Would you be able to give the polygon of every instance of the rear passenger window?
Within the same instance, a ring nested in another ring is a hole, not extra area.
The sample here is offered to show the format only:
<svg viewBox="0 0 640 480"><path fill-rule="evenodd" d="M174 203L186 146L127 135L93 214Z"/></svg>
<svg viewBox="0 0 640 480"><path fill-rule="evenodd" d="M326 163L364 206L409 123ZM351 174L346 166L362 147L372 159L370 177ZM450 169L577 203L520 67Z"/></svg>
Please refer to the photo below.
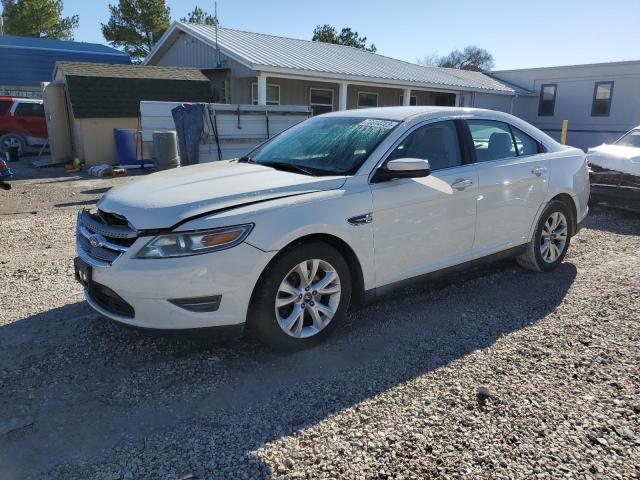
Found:
<svg viewBox="0 0 640 480"><path fill-rule="evenodd" d="M523 132L512 126L511 128L514 136L518 155L521 156L530 155L534 155L540 153L539 144L538 142Z"/></svg>
<svg viewBox="0 0 640 480"><path fill-rule="evenodd" d="M461 165L461 156L455 124L451 121L446 121L430 124L419 128L407 136L391 154L387 160L391 160L401 158L416 158L428 160L432 171L453 167Z"/></svg>
<svg viewBox="0 0 640 480"><path fill-rule="evenodd" d="M44 117L45 113L44 112L43 104L39 103L20 103L16 108L14 116L23 116L40 117Z"/></svg>
<svg viewBox="0 0 640 480"><path fill-rule="evenodd" d="M512 135L508 125L501 122L486 120L467 120L473 142L477 161L484 162L508 158L516 157L518 153L514 144Z"/></svg>

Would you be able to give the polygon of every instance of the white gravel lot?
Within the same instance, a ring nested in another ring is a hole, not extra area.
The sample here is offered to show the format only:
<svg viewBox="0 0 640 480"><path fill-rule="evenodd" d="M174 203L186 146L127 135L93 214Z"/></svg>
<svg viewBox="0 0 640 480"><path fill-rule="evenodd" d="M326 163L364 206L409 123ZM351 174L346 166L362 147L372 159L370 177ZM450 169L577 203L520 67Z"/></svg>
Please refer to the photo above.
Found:
<svg viewBox="0 0 640 480"><path fill-rule="evenodd" d="M73 275L75 213L80 206L92 204L110 185L131 179L102 180L66 175L58 168L37 172L21 166L13 190L0 195L0 479L182 479L325 478L346 479L501 478L573 478L640 479L640 217L630 214L595 208L571 246L566 262L553 274L532 274L509 261L451 279L404 290L373 305L355 310L331 339L316 349L287 356L277 355L253 343L215 344L213 340L149 335L118 326L97 316L82 302Z"/></svg>

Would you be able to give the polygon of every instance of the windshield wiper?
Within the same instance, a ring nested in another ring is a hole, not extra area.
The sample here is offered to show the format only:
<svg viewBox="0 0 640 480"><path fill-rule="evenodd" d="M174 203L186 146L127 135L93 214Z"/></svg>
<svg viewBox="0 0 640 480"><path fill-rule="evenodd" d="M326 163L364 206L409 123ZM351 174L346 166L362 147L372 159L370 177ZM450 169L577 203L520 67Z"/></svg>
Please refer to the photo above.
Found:
<svg viewBox="0 0 640 480"><path fill-rule="evenodd" d="M258 164L281 170L286 170L311 176L315 176L315 174L310 170L306 168L293 164L285 162L261 162Z"/></svg>

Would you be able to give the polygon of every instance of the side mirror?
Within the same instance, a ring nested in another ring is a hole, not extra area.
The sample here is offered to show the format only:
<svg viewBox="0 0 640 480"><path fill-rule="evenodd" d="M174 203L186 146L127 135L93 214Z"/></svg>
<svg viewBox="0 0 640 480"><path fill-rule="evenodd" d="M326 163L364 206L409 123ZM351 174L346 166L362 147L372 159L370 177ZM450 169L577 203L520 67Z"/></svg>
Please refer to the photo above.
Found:
<svg viewBox="0 0 640 480"><path fill-rule="evenodd" d="M393 159L379 168L374 177L374 181L379 182L389 180L396 178L412 178L425 177L431 174L429 161L425 159L409 158Z"/></svg>

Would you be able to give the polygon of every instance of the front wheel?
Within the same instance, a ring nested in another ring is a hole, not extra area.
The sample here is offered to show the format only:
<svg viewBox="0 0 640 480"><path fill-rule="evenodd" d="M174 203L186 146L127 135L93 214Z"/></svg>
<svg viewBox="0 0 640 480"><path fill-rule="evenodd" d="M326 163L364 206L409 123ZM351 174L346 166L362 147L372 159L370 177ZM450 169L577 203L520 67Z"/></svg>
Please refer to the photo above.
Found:
<svg viewBox="0 0 640 480"><path fill-rule="evenodd" d="M539 220L531 242L527 246L527 250L518 258L518 262L522 267L539 272L548 272L554 270L563 260L568 250L571 238L571 229L570 225L571 213L566 205L562 202L556 200L549 203L543 212Z"/></svg>
<svg viewBox="0 0 640 480"><path fill-rule="evenodd" d="M264 271L253 294L249 313L248 323L249 331L262 341L279 350L292 351L308 348L325 339L344 318L351 298L351 277L347 262L336 249L327 244L319 242L311 242L296 245L282 252Z"/></svg>
<svg viewBox="0 0 640 480"><path fill-rule="evenodd" d="M24 153L26 146L26 142L24 138L20 135L16 133L8 133L0 136L0 154L5 155L9 150L9 148L14 147L18 149L19 156Z"/></svg>

